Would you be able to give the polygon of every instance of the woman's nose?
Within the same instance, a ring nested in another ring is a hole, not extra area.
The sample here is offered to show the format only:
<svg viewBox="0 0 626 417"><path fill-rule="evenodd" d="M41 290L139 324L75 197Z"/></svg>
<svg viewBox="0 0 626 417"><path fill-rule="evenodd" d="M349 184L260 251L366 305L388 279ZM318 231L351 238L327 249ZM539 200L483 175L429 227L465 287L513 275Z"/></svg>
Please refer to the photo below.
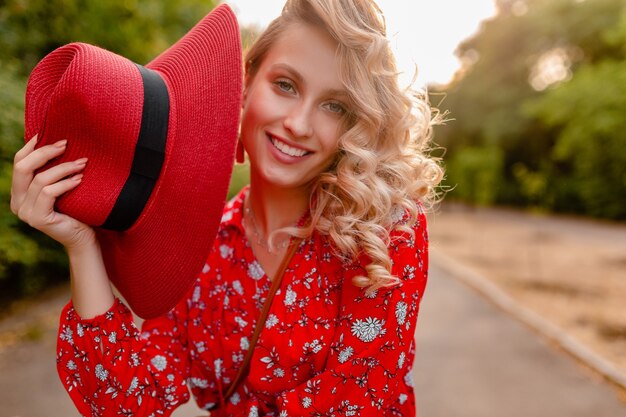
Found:
<svg viewBox="0 0 626 417"><path fill-rule="evenodd" d="M311 108L305 103L300 103L292 108L284 120L284 127L295 137L308 137L312 135L313 131L311 120Z"/></svg>

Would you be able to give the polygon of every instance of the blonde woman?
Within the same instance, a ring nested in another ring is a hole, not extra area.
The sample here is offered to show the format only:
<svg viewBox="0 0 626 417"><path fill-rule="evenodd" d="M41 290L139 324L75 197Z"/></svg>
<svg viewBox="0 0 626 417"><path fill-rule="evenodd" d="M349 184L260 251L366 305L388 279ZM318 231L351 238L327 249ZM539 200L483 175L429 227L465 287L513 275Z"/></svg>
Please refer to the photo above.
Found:
<svg viewBox="0 0 626 417"><path fill-rule="evenodd" d="M80 251L68 251L73 268L72 301L62 313L57 357L60 378L82 415L112 416L125 415L147 416L168 415L193 394L199 406L215 416L329 416L416 415L412 378L415 326L428 275L427 236L424 212L443 173L437 164L425 154L434 118L424 98L399 89L395 62L386 37L383 16L373 0L288 0L282 13L261 35L246 55L239 159L246 150L251 168L250 184L226 205L218 233L204 268L187 297L165 316L145 321L141 332L135 328L130 310L112 294L96 243L87 238ZM71 247L72 236L52 236Z"/></svg>

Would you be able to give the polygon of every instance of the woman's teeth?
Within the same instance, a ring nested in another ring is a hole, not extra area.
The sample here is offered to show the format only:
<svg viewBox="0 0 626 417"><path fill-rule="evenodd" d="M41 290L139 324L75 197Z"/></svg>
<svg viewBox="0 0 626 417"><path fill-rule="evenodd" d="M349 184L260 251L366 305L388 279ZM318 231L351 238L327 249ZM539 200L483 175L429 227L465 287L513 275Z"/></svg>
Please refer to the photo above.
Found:
<svg viewBox="0 0 626 417"><path fill-rule="evenodd" d="M292 147L278 140L273 137L270 137L272 144L283 153L290 156L295 157L302 157L310 152Z"/></svg>

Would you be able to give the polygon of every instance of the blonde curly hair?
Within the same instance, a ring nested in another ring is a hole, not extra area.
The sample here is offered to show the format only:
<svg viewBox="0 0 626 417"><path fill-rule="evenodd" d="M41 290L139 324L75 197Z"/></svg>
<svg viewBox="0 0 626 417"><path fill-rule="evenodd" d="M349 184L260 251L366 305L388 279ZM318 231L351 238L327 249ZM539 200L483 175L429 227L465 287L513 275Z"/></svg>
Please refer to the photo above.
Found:
<svg viewBox="0 0 626 417"><path fill-rule="evenodd" d="M368 275L355 277L353 281L355 285L368 288L370 292L382 287L396 284L399 280L391 275L391 262L388 251L391 230L396 229L412 234L412 227L421 209L436 199L436 187L442 179L443 172L436 158L427 155L433 125L440 123L440 115L429 105L426 93L400 88L395 60L387 39L384 17L378 6L372 0L288 0L281 13L258 38L248 51L245 60L247 79L252 79L270 48L287 27L292 24L309 24L321 28L337 42L337 54L340 64L340 78L349 95L349 111L344 122L345 131L340 138L338 155L333 164L314 181L310 203L311 219L309 226L302 228L289 227L274 231L269 237L270 245L278 233L287 233L296 236L307 237L314 231L329 236L337 254L347 261L353 261L364 253L372 263L364 267ZM409 221L398 222L398 218L408 214Z"/></svg>

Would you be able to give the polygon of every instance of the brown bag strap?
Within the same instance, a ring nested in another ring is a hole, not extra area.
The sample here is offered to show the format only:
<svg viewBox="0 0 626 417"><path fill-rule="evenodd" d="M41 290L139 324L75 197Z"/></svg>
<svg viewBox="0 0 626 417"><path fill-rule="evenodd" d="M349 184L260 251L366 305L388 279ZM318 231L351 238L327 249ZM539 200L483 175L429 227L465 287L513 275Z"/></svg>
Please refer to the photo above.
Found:
<svg viewBox="0 0 626 417"><path fill-rule="evenodd" d="M251 342L243 362L235 378L229 387L224 398L227 400L235 391L248 372L249 365L254 352L255 346L266 321L274 296L281 284L285 272L290 262L301 242L303 238L294 238L291 246L282 261L273 280L272 284L256 325Z"/></svg>

